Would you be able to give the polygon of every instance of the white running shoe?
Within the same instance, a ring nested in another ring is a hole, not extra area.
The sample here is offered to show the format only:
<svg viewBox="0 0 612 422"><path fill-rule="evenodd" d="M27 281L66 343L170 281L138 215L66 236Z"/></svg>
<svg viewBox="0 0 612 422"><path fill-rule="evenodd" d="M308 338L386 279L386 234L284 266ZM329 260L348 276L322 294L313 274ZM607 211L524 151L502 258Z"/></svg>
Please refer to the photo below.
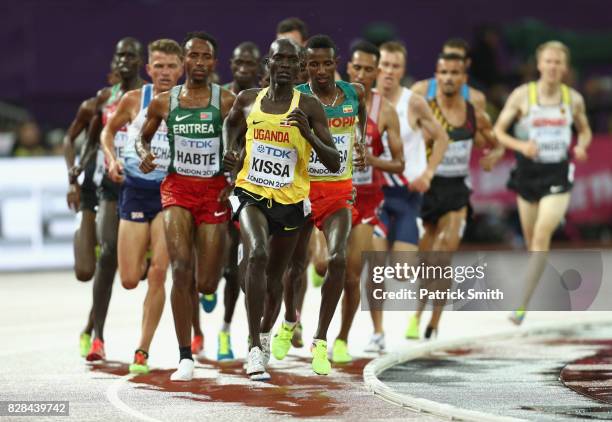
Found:
<svg viewBox="0 0 612 422"><path fill-rule="evenodd" d="M384 333L378 334L376 333L372 335L369 343L364 350L365 352L378 353L383 353L385 350L385 342Z"/></svg>
<svg viewBox="0 0 612 422"><path fill-rule="evenodd" d="M190 359L181 359L178 366L177 370L171 375L170 380L173 381L191 381L193 378L194 365L194 361Z"/></svg>
<svg viewBox="0 0 612 422"><path fill-rule="evenodd" d="M267 333L260 333L260 342L262 347L262 351L264 356L264 364L266 367L269 363L271 352L271 333L269 332Z"/></svg>
<svg viewBox="0 0 612 422"><path fill-rule="evenodd" d="M270 379L270 374L266 372L265 367L264 361L265 357L263 351L258 347L254 347L250 350L247 361L246 370L247 375L249 375L251 380L258 381L264 381Z"/></svg>

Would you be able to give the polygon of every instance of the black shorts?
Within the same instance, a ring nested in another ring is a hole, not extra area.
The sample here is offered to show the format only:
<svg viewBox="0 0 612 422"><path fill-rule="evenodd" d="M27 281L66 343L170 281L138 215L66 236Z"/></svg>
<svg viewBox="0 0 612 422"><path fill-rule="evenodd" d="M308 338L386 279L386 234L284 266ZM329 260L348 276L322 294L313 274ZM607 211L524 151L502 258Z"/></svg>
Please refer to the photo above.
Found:
<svg viewBox="0 0 612 422"><path fill-rule="evenodd" d="M98 205L98 200L96 192L97 188L93 180L93 175L95 168L95 161L92 160L89 165L85 169L84 174L84 178L83 182L81 186L80 211L89 210L95 213Z"/></svg>
<svg viewBox="0 0 612 422"><path fill-rule="evenodd" d="M232 219L238 221L239 215L242 209L248 206L255 206L262 211L266 218L268 223L268 231L270 235L283 236L291 236L297 234L308 219L310 214L305 215L305 206L304 201L294 204L282 204L272 200L250 192L240 188L234 188L234 194L238 200L238 206L232 205L233 214Z"/></svg>
<svg viewBox="0 0 612 422"><path fill-rule="evenodd" d="M507 187L511 190L515 191L519 196L529 202L537 202L545 196L555 194L569 192L573 185L573 165L567 161L559 163L542 163L528 162L524 160L518 161L517 165L511 172Z"/></svg>
<svg viewBox="0 0 612 422"><path fill-rule="evenodd" d="M430 188L424 195L421 210L421 217L424 223L436 224L441 217L449 212L459 210L464 207L468 206L468 214L471 210L469 199L472 190L467 186L465 177L448 177L434 176L431 182Z"/></svg>
<svg viewBox="0 0 612 422"><path fill-rule="evenodd" d="M113 182L106 173L103 177L101 184L98 188L97 192L99 201L119 201L121 187L120 184Z"/></svg>

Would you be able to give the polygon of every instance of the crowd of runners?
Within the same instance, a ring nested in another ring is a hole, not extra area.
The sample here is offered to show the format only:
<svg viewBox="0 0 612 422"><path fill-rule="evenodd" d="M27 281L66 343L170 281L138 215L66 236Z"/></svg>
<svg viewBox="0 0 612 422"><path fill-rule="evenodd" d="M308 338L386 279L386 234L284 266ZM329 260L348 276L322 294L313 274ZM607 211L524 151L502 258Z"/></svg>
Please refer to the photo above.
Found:
<svg viewBox="0 0 612 422"><path fill-rule="evenodd" d="M391 261L397 253L408 251L457 251L470 210L469 165L473 146L483 150L480 166L491 171L507 149L515 152L517 162L507 186L514 191L527 251L548 251L552 235L568 209L573 173L572 159L586 161L591 135L582 95L563 83L571 59L567 47L558 41L545 42L535 51L540 77L513 90L495 124L487 117L485 95L468 85L469 47L463 39L448 39L431 67L434 77L403 87L408 52L400 41L389 41L377 46L366 41L355 42L346 53L348 82L339 77L338 47L328 35L308 36L304 22L291 17L278 24L275 39L263 54L253 42L245 41L234 48L230 64L233 80L223 86L217 83L218 51L222 46L207 32L189 32L181 42L161 38L145 47L135 38L121 38L112 57L109 84L81 104L64 140L69 182L68 204L82 215L74 239L75 273L79 281L93 280L93 302L79 343L81 355L89 361L105 360L104 327L116 272L124 289L133 289L146 279L148 288L143 305L140 337L129 371L148 374L149 349L166 301L165 280L170 266L172 281L170 296L180 360L170 380L187 382L193 378L194 359L204 349L199 306L209 313L216 307L219 284L223 279L224 322L218 333L217 360L235 360L230 333L234 312L241 290L244 294L249 334L245 368L252 380L267 380L269 358L284 359L292 347L304 347L302 306L309 279L321 290L320 310L311 349L313 372L327 376L332 364L352 361L347 339L361 298L362 251L386 251ZM437 332L445 301L434 301L431 319L421 332L420 318L426 303L407 319L406 338L429 338ZM533 258L527 272L529 287L522 305L510 317L520 324L543 269L543 260ZM383 313L372 309L373 333L366 352L385 352ZM341 329L330 336L329 325L340 302ZM87 139L80 154L75 153L75 140L84 131ZM572 149L572 127L578 140ZM140 78L143 64L148 78Z"/></svg>

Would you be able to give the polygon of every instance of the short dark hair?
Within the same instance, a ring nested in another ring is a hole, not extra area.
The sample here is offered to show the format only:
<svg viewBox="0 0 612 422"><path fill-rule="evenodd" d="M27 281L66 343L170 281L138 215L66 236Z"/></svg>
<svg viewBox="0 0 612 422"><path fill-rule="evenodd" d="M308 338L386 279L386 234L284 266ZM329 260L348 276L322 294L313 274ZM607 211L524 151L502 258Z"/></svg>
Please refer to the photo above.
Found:
<svg viewBox="0 0 612 422"><path fill-rule="evenodd" d="M246 41L241 43L233 50L232 57L233 58L238 50L244 51L248 51L252 53L258 60L261 56L261 54L259 49L257 45L253 42L249 41Z"/></svg>
<svg viewBox="0 0 612 422"><path fill-rule="evenodd" d="M307 49L332 49L334 57L338 56L337 55L337 47L333 40L328 36L323 34L319 34L312 37L307 41L306 46Z"/></svg>
<svg viewBox="0 0 612 422"><path fill-rule="evenodd" d="M438 55L438 60L453 60L460 61L465 64L466 60L467 59L463 56L459 54L455 53L440 53L439 57Z"/></svg>
<svg viewBox="0 0 612 422"><path fill-rule="evenodd" d="M374 55L376 58L376 62L378 62L380 58L380 52L378 48L373 43L363 40L358 40L351 45L350 50L350 59L351 61L355 52L359 51Z"/></svg>
<svg viewBox="0 0 612 422"><path fill-rule="evenodd" d="M300 19L296 17L291 17L284 19L278 23L276 31L278 35L279 34L290 32L297 30L301 35L303 40L306 40L308 37L308 29L306 24Z"/></svg>
<svg viewBox="0 0 612 422"><path fill-rule="evenodd" d="M186 46L187 42L193 39L198 39L209 42L213 48L213 57L217 58L217 42L215 38L207 32L201 31L192 31L187 33L182 42L182 46L184 50Z"/></svg>
<svg viewBox="0 0 612 422"><path fill-rule="evenodd" d="M469 43L465 40L461 38L450 38L444 42L442 49L446 47L452 48L456 48L461 49L465 51L465 58L469 57L470 53L470 48Z"/></svg>

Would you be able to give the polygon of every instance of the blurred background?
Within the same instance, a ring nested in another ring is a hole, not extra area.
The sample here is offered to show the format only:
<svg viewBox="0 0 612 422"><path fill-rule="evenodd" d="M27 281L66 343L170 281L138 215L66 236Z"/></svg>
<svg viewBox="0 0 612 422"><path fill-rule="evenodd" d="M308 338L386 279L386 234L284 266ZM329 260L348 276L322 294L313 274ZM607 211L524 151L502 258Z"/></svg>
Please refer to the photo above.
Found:
<svg viewBox="0 0 612 422"><path fill-rule="evenodd" d="M569 45L573 57L567 82L584 95L594 136L587 164L578 164L570 211L555 237L555 247L598 248L612 245L612 18L607 0L586 0L569 4L540 0L516 0L504 2L465 0L460 2L428 1L325 2L321 1L245 1L219 2L174 0L70 1L54 0L26 0L0 3L0 50L3 54L0 71L0 270L31 268L63 268L72 266L72 237L76 221L66 204L67 174L62 155L62 138L80 103L105 85L115 44L121 37L134 36L145 44L159 38L174 38L180 42L187 31L203 29L219 39L218 79L223 83L230 81L229 59L234 47L245 40L254 41L264 53L275 36L278 21L294 15L306 22L309 34L326 33L333 37L340 50L339 72L344 76L349 45L360 37L378 44L392 39L404 42L409 53L405 85L432 75L436 58L444 41L452 37L463 37L471 46L470 84L486 92L489 112L494 120L510 92L516 85L538 78L533 55L536 45L555 38ZM487 248L524 248L513 195L505 186L514 158L509 153L492 173L480 172L475 159L472 173L474 216L467 229L464 247Z"/></svg>

